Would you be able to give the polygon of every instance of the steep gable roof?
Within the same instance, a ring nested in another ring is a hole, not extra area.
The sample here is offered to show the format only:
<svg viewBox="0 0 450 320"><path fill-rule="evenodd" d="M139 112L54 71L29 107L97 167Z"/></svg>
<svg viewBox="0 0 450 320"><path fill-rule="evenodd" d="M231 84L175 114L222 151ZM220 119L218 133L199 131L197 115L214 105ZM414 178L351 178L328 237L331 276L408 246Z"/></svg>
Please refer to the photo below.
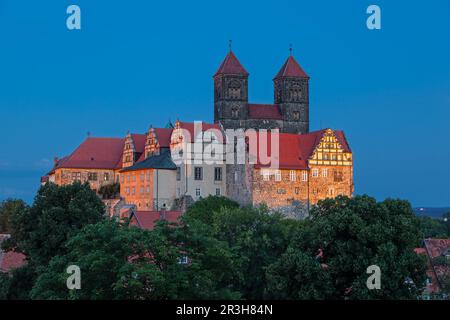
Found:
<svg viewBox="0 0 450 320"><path fill-rule="evenodd" d="M170 146L171 139L171 135L173 131L173 128L154 128L155 133L156 137L160 146L161 147L166 148Z"/></svg>
<svg viewBox="0 0 450 320"><path fill-rule="evenodd" d="M100 138L88 137L72 154L59 160L56 164L52 171L59 168L66 168L89 169L93 168L104 169L114 169L121 158L124 145L124 139L120 138Z"/></svg>
<svg viewBox="0 0 450 320"><path fill-rule="evenodd" d="M221 74L242 75L248 76L248 73L239 61L231 50L230 50L218 69L214 76L214 77Z"/></svg>
<svg viewBox="0 0 450 320"><path fill-rule="evenodd" d="M278 161L280 169L308 169L308 160L313 154L316 148L322 139L322 138L327 129L323 129L305 134L299 134L279 133L279 156ZM263 147L260 143L267 143L266 155L269 157L277 155L272 150L272 132L267 132L267 141L260 141L258 131L257 136L257 147L256 151ZM334 131L342 147L345 152L351 152L344 135L343 131ZM259 168L270 167L271 163L264 163L259 154L252 156L256 159L255 168Z"/></svg>
<svg viewBox="0 0 450 320"><path fill-rule="evenodd" d="M288 58L279 71L275 77L275 79L283 77L293 77L310 78L298 63L293 56L289 56Z"/></svg>

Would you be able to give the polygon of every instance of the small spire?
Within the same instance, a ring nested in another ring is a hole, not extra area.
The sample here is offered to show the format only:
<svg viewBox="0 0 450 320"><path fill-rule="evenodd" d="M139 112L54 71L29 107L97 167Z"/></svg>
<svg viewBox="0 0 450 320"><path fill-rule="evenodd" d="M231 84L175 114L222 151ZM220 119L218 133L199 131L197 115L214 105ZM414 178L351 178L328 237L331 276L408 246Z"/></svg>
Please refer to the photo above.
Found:
<svg viewBox="0 0 450 320"><path fill-rule="evenodd" d="M292 56L293 47L291 42L289 45L289 48L290 56Z"/></svg>
<svg viewBox="0 0 450 320"><path fill-rule="evenodd" d="M229 51L232 51L232 41L230 38L229 43Z"/></svg>
<svg viewBox="0 0 450 320"><path fill-rule="evenodd" d="M90 131L87 132L87 137L90 137L91 135Z"/></svg>

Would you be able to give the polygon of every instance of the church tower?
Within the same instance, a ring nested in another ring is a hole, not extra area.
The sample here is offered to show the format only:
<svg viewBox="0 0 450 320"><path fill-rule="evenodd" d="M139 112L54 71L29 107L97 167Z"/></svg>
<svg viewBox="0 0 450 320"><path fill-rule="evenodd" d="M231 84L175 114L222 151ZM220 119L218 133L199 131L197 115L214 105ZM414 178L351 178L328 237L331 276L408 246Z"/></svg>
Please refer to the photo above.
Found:
<svg viewBox="0 0 450 320"><path fill-rule="evenodd" d="M283 120L283 125L282 132L291 133L298 133L303 134L309 132L309 77L297 62L292 55L290 55L274 79L274 103L279 105Z"/></svg>
<svg viewBox="0 0 450 320"><path fill-rule="evenodd" d="M220 122L225 128L245 128L245 121L248 117L248 73L238 60L232 51L230 50L213 77L214 81L214 122L216 123Z"/></svg>

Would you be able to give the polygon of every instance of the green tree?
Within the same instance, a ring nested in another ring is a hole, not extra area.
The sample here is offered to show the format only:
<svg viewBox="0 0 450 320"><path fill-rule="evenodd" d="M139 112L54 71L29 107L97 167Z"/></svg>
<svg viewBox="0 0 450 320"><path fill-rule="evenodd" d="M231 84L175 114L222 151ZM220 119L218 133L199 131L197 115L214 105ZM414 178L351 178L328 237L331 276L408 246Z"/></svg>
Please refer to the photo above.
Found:
<svg viewBox="0 0 450 320"><path fill-rule="evenodd" d="M239 208L239 204L231 199L221 196L213 196L209 195L209 196L198 201L197 201L188 208L186 212L190 219L194 219L202 222L206 224L211 224L213 220L213 214L223 208L230 209L234 209Z"/></svg>
<svg viewBox="0 0 450 320"><path fill-rule="evenodd" d="M63 254L67 252L66 241L73 236L86 225L98 222L105 218L105 209L103 203L87 184L74 183L66 186L59 186L52 184L47 184L40 188L31 207L19 206L12 217L10 227L11 238L3 242L2 247L6 250L13 250L23 253L27 258L27 265L13 271L9 287L1 290L7 290L9 299L24 299L29 297L29 293L36 278L54 256ZM8 283L4 280L3 287Z"/></svg>
<svg viewBox="0 0 450 320"><path fill-rule="evenodd" d="M0 233L4 233L9 234L12 230L12 223L13 217L17 215L20 212L26 209L28 207L24 201L16 199L8 199L0 202Z"/></svg>
<svg viewBox="0 0 450 320"><path fill-rule="evenodd" d="M54 184L47 184L41 187L38 192L31 207L24 208L16 213L12 222L11 233L11 239L5 240L7 248L15 247L16 251L24 253L32 263L38 266L47 264L53 256L58 255L66 251L65 242L68 239L80 230L83 226L101 221L105 216L105 209L103 203L87 184L74 183L74 184L63 186L58 186Z"/></svg>
<svg viewBox="0 0 450 320"><path fill-rule="evenodd" d="M423 238L447 238L448 236L448 231L447 227L444 222L427 216L420 216L422 217L418 217L420 230Z"/></svg>
<svg viewBox="0 0 450 320"><path fill-rule="evenodd" d="M67 242L68 252L64 255L54 257L47 268L43 270L32 290L32 298L37 299L200 299L214 299L228 297L238 297L233 293L217 286L219 270L209 268L202 263L222 258L222 262L227 266L227 253L213 243L205 243L206 249L201 253L196 253L193 248L186 250L184 244L180 241L180 230L164 222L159 223L153 231L147 231L134 227L130 228L113 221L108 221L87 226ZM78 265L81 270L81 290L68 290L65 285L68 275L64 272L69 265ZM189 263L182 263L186 254L192 254L193 262Z"/></svg>
<svg viewBox="0 0 450 320"><path fill-rule="evenodd" d="M284 219L282 215L274 213L270 214L266 207L253 208L249 207L239 208L235 203L222 204L213 197L200 200L193 210L189 208L183 217L183 222L190 228L192 236L211 241L217 241L223 244L223 248L228 248L233 267L222 271L226 275L223 282L229 285L230 290L240 292L245 299L262 299L267 284L265 268L277 260L286 249L292 235L298 230L301 223L297 221ZM187 247L191 245L190 239L186 239ZM221 261L217 261L217 267L220 268Z"/></svg>
<svg viewBox="0 0 450 320"><path fill-rule="evenodd" d="M447 231L447 236L449 236L450 238L450 212L443 214L442 218L443 222L446 227Z"/></svg>
<svg viewBox="0 0 450 320"><path fill-rule="evenodd" d="M288 290L294 294L288 297L294 299L315 297L335 299L413 299L420 295L424 284L426 265L425 259L414 252L414 248L419 246L421 238L418 221L407 201L389 199L379 203L374 199L367 196L358 196L353 198L341 197L321 201L312 211L310 219L285 253L283 259L268 268L268 278L272 279L267 295L274 297L282 296L286 281L295 287ZM330 286L330 289L320 290L321 281L304 295L300 296L294 293L304 291L301 283L295 279L305 279L311 268L297 268L302 263L308 265L307 257L314 257L324 271L316 274L316 278L325 279ZM366 269L373 264L381 268L381 290L369 290L366 285L367 278ZM287 280L274 281L286 270L295 270L299 272L286 273ZM300 251L303 257L298 257Z"/></svg>
<svg viewBox="0 0 450 320"><path fill-rule="evenodd" d="M118 183L114 183L106 185L100 187L98 191L98 192L103 198L104 199L111 199L118 198L120 194L120 184Z"/></svg>

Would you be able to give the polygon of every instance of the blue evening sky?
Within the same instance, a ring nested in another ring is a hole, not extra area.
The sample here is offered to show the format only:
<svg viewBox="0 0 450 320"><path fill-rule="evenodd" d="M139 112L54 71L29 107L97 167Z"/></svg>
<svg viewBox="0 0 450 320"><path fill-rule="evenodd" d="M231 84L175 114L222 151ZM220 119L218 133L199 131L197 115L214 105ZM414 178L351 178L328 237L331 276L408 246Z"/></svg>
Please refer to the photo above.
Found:
<svg viewBox="0 0 450 320"><path fill-rule="evenodd" d="M287 57L289 44L293 44L295 57L311 77L310 86L311 130L327 127L344 130L354 153L356 194L368 193L380 200L390 196L409 199L414 206L450 206L450 0L417 1L359 0L335 1L234 1L147 1L62 0L36 1L0 0L0 117L1 121L0 198L17 197L31 201L39 185L39 178L51 168L53 157L67 155L84 140L88 131L94 136L124 136L128 130L143 133L151 126L164 126L168 119L213 121L213 90L212 76L227 52L229 38L233 40L233 50L250 74L249 85L250 100L256 103L273 102L272 79ZM382 31L371 31L366 28L366 7L377 3L382 9ZM82 13L82 31L69 31L66 27L66 8L71 4L80 5Z"/></svg>

